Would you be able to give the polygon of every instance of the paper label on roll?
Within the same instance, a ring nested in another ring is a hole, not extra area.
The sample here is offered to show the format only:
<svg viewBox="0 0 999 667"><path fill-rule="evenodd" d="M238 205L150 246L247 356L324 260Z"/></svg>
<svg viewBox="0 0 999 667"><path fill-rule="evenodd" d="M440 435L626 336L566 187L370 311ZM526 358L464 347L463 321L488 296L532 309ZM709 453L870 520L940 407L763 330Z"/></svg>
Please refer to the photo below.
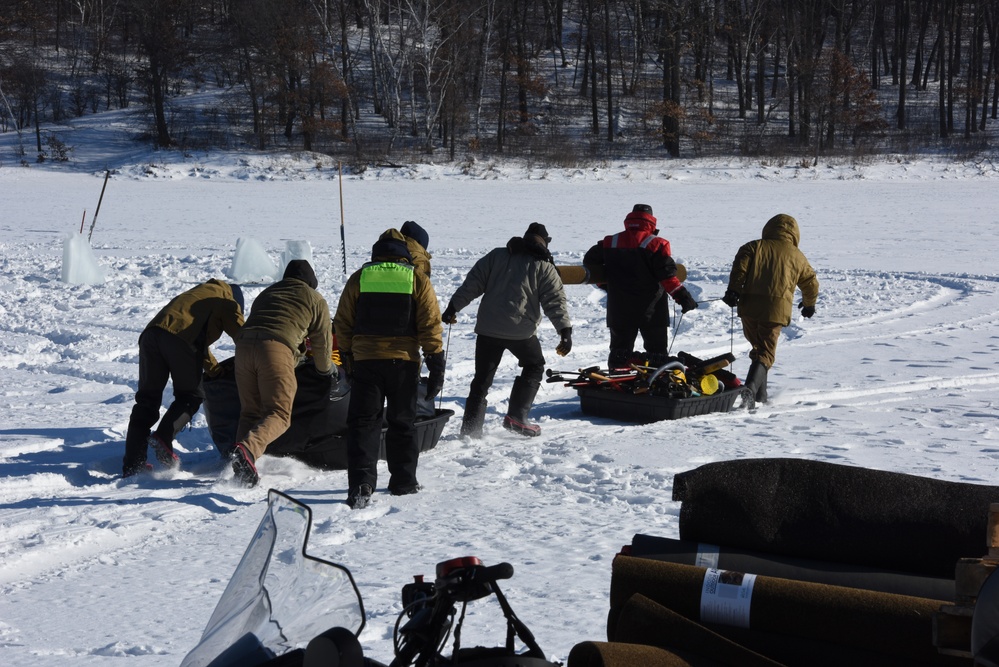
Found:
<svg viewBox="0 0 999 667"><path fill-rule="evenodd" d="M705 573L702 589L700 608L700 621L745 628L750 628L750 611L752 592L757 575L709 568Z"/></svg>
<svg viewBox="0 0 999 667"><path fill-rule="evenodd" d="M698 567L709 568L717 568L719 564L720 550L719 546L710 544L699 543L697 552L696 552L694 565Z"/></svg>

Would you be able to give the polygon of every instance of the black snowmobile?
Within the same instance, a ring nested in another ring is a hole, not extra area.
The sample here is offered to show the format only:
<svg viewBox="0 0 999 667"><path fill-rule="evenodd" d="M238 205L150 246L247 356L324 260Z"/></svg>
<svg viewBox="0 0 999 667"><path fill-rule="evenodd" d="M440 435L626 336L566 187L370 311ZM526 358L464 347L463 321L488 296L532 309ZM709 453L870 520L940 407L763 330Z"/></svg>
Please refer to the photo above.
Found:
<svg viewBox="0 0 999 667"><path fill-rule="evenodd" d="M513 566L503 563L488 567L472 556L438 563L434 583L417 580L402 587L403 609L395 626L394 658L386 664L365 656L358 638L366 623L361 595L348 568L305 553L312 520L310 508L280 491L270 490L265 514L210 619L197 646L182 660L181 667L415 667L560 667L560 663L548 662L527 626L517 618L496 582L513 576ZM458 645L466 603L495 595L508 623L505 646L464 648ZM442 654L451 640L451 656Z"/></svg>

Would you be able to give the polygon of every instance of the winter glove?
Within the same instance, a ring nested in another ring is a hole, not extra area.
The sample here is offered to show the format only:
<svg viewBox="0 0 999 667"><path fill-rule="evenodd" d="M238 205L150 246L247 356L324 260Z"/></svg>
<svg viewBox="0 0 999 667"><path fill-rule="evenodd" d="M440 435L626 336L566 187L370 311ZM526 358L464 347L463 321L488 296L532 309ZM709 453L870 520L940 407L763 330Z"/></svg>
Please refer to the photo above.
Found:
<svg viewBox="0 0 999 667"><path fill-rule="evenodd" d="M444 383L445 365L445 358L443 352L439 352L425 355L425 361L429 372L429 376L427 384L426 399L431 400L441 392Z"/></svg>
<svg viewBox="0 0 999 667"><path fill-rule="evenodd" d="M340 355L341 366L344 372L345 377L349 380L352 378L352 372L353 358L352 353L340 350L339 357Z"/></svg>
<svg viewBox="0 0 999 667"><path fill-rule="evenodd" d="M560 341L556 348L556 353L560 356L567 356L572 347L572 340L571 336L572 332L572 327L565 327L560 332Z"/></svg>
<svg viewBox="0 0 999 667"><path fill-rule="evenodd" d="M737 307L740 296L738 293L731 289L727 289L723 297L722 296L722 301L731 308Z"/></svg>
<svg viewBox="0 0 999 667"><path fill-rule="evenodd" d="M815 313L815 305L805 306L801 301L798 306L801 312L801 315L805 318L811 318Z"/></svg>
<svg viewBox="0 0 999 667"><path fill-rule="evenodd" d="M339 398L339 385L340 381L339 370L337 366L333 365L329 376L331 379L328 397L331 402Z"/></svg>
<svg viewBox="0 0 999 667"><path fill-rule="evenodd" d="M681 286L678 290L673 293L673 298L681 307L682 314L698 308L698 303L695 301L686 288Z"/></svg>
<svg viewBox="0 0 999 667"><path fill-rule="evenodd" d="M453 324L457 322L456 311L453 305L450 302L441 316L442 322L449 324Z"/></svg>

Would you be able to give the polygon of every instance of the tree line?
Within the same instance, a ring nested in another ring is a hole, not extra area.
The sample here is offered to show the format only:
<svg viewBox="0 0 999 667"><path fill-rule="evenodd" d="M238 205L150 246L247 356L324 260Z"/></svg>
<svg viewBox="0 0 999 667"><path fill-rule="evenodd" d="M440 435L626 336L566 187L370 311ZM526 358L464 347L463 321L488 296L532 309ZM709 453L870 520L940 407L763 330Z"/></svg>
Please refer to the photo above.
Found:
<svg viewBox="0 0 999 667"><path fill-rule="evenodd" d="M706 154L810 156L946 148L972 152L986 149L998 109L999 0L46 0L7 0L0 4L0 130L32 134L40 157L46 154L44 124L108 110L134 108L148 118L149 140L160 146L277 146L369 157L406 153L448 156L501 154L567 162L622 155L671 156ZM191 92L219 92L208 105L192 103Z"/></svg>

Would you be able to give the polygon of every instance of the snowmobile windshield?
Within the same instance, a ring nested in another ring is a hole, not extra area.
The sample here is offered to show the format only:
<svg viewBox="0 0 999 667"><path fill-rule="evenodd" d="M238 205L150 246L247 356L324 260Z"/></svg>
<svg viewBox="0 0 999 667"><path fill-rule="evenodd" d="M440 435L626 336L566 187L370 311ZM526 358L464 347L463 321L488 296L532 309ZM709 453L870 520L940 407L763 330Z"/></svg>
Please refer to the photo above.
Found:
<svg viewBox="0 0 999 667"><path fill-rule="evenodd" d="M297 648L304 648L312 638L333 627L343 627L359 634L365 622L362 600L350 571L345 567L307 555L306 547L311 526L311 508L272 488L268 494L267 510L211 617L198 644L183 660L180 667L254 667Z"/></svg>

